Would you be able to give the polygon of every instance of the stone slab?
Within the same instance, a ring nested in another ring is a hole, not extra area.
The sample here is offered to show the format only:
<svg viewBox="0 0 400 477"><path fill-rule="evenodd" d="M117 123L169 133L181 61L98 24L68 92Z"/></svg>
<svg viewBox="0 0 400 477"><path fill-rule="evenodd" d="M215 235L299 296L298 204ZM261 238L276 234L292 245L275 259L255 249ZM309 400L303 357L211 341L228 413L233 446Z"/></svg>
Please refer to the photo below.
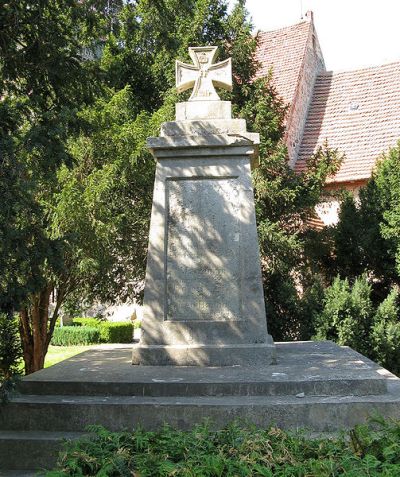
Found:
<svg viewBox="0 0 400 477"><path fill-rule="evenodd" d="M24 431L0 431L0 477L3 475L1 469L18 469L20 476L25 475L30 473L30 469L51 468L55 465L61 445L64 441L76 439L81 437L85 434L78 432Z"/></svg>
<svg viewBox="0 0 400 477"><path fill-rule="evenodd" d="M259 141L259 133L230 134L226 133L222 134L194 135L188 136L180 135L160 137L149 137L147 140L147 145L150 150L154 152L160 149L168 149L168 155L173 157L176 154L174 149L189 148L197 149L206 147L207 155L215 155L215 151L207 152L213 148L233 147L244 146L253 146L249 150L253 155L257 151L256 147ZM224 152L227 155L235 155L235 150L230 149ZM159 154L158 158L164 157Z"/></svg>
<svg viewBox="0 0 400 477"><path fill-rule="evenodd" d="M231 101L207 101L203 100L201 101L192 101L176 103L176 121L191 120L195 120L207 118L208 120L217 119L231 119Z"/></svg>
<svg viewBox="0 0 400 477"><path fill-rule="evenodd" d="M267 366L275 363L276 357L275 345L271 343L262 343L260 344L248 344L242 345L238 344L226 345L223 344L211 346L203 345L139 345L134 346L132 353L132 364L136 365L153 366L159 365L174 366L214 366L214 367L239 365L240 366Z"/></svg>
<svg viewBox="0 0 400 477"><path fill-rule="evenodd" d="M114 345L95 347L58 364L23 378L18 386L21 394L54 395L94 395L169 396L243 396L260 395L267 396L304 394L321 396L344 395L376 395L386 393L388 379L393 376L371 361L350 349L341 347L329 342L304 342L300 343L277 343L277 364L270 366L247 367L243 366L214 367L138 366L131 366L131 347Z"/></svg>
<svg viewBox="0 0 400 477"><path fill-rule="evenodd" d="M244 398L240 396L198 397L177 396L157 397L122 396L35 396L27 395L14 398L7 406L7 412L0 415L0 427L13 426L14 430L35 430L46 431L55 430L72 432L79 431L94 423L102 425L112 430L131 429L140 426L146 429L156 429L167 423L176 428L189 429L207 419L212 422L212 427L216 429L221 428L236 419L251 423L262 428L275 425L283 429L307 428L319 432L328 432L351 428L355 425L365 422L369 416L376 414L389 418L400 419L400 387L398 382L389 386L387 393L383 395L351 396L249 396Z"/></svg>
<svg viewBox="0 0 400 477"><path fill-rule="evenodd" d="M232 135L243 135L246 137L247 132L246 125L246 121L243 119L230 119L228 120L215 120L211 121L205 120L177 121L166 122L161 125L160 136L164 137L185 136L204 136L225 134ZM259 135L257 136L249 136L259 141Z"/></svg>

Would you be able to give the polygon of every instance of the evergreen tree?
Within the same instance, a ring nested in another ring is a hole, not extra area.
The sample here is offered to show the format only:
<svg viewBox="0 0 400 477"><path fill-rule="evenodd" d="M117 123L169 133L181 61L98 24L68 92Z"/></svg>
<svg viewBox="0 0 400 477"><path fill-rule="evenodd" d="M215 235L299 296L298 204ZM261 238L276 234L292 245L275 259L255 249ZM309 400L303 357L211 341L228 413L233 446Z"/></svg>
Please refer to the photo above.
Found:
<svg viewBox="0 0 400 477"><path fill-rule="evenodd" d="M372 356L372 348L370 342L370 333L374 313L373 304L371 298L371 286L365 276L357 277L352 287L347 279L342 279L338 276L333 282L331 286L325 290L324 307L320 314L316 319L316 339L323 340L327 339L332 340L341 345L346 345L366 355Z"/></svg>
<svg viewBox="0 0 400 477"><path fill-rule="evenodd" d="M338 273L343 277L348 277L352 282L359 274L366 273L373 284L374 301L381 302L392 287L400 285L399 274L400 269L398 265L400 254L399 230L397 226L400 215L400 190L398 180L400 176L400 147L398 146L382 156L366 186L360 189L358 201L348 194L341 205L338 224L332 229L334 263L331 268L327 268L327 274L333 276Z"/></svg>
<svg viewBox="0 0 400 477"><path fill-rule="evenodd" d="M94 72L91 62L83 62L80 54L89 30L91 15L85 4L74 0L41 1L35 2L20 0L2 5L0 16L0 117L1 121L0 140L0 179L4 201L0 216L0 259L2 267L2 277L0 281L0 307L10 315L15 310L21 310L20 327L26 370L30 372L43 366L43 362L56 316L48 323L48 307L55 277L63 265L61 260L62 244L59 240L53 240L50 235L49 204L53 193L57 188L57 170L63 164L72 164L72 157L67 151L66 140L75 123L76 109L91 100L95 91Z"/></svg>

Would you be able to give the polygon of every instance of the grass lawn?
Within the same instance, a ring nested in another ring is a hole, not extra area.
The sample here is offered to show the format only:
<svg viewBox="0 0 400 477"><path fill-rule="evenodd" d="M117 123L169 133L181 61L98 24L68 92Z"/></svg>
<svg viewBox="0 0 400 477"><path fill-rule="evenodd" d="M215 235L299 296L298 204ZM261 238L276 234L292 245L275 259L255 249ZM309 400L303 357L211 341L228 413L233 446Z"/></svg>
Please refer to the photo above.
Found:
<svg viewBox="0 0 400 477"><path fill-rule="evenodd" d="M58 363L73 356L94 347L89 345L75 346L54 346L50 345L45 359L45 363L44 367L46 368L53 365Z"/></svg>

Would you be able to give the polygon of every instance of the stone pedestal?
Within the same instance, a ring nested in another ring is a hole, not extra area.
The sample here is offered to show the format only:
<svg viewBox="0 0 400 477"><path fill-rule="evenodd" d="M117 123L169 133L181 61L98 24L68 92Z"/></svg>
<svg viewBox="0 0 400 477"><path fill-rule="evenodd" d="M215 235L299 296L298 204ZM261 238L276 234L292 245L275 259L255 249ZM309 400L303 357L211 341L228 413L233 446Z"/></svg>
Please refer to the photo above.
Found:
<svg viewBox="0 0 400 477"><path fill-rule="evenodd" d="M157 160L157 164L151 221L145 289L141 342L133 349L133 364L152 365L199 365L203 366L268 365L274 361L275 347L267 329L251 177L251 165L256 166L258 134L246 132L245 120L219 118L211 120L183 120L162 124L160 137L148 139L148 145ZM227 115L226 103L220 116Z"/></svg>

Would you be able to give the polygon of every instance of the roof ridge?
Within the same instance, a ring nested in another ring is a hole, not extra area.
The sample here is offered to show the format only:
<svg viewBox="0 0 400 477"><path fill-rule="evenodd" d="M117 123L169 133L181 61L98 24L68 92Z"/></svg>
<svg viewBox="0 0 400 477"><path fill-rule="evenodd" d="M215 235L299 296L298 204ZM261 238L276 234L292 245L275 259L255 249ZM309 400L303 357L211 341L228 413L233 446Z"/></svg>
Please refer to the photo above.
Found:
<svg viewBox="0 0 400 477"><path fill-rule="evenodd" d="M369 71L395 65L400 65L400 58L396 61L392 61L378 65L367 66L363 67L357 67L353 69L345 70L333 70L322 72L317 75L318 77L323 76L327 76L340 75L350 73L356 73L364 71Z"/></svg>
<svg viewBox="0 0 400 477"><path fill-rule="evenodd" d="M287 125L285 135L285 143L289 132L290 123L292 118L292 114L294 110L296 104L296 100L301 86L301 82L302 76L304 72L305 63L305 59L308 45L310 37L314 32L314 25L313 21L305 21L309 25L307 33L307 37L303 49L302 60L300 65L300 69L298 73L293 96L293 100L289 107L287 114L287 119L286 117Z"/></svg>
<svg viewBox="0 0 400 477"><path fill-rule="evenodd" d="M308 20L303 20L297 23L271 30L263 31L265 30L258 30L256 33L256 35L261 34L270 34L272 33L281 31L296 27L302 24L308 24L312 23Z"/></svg>

